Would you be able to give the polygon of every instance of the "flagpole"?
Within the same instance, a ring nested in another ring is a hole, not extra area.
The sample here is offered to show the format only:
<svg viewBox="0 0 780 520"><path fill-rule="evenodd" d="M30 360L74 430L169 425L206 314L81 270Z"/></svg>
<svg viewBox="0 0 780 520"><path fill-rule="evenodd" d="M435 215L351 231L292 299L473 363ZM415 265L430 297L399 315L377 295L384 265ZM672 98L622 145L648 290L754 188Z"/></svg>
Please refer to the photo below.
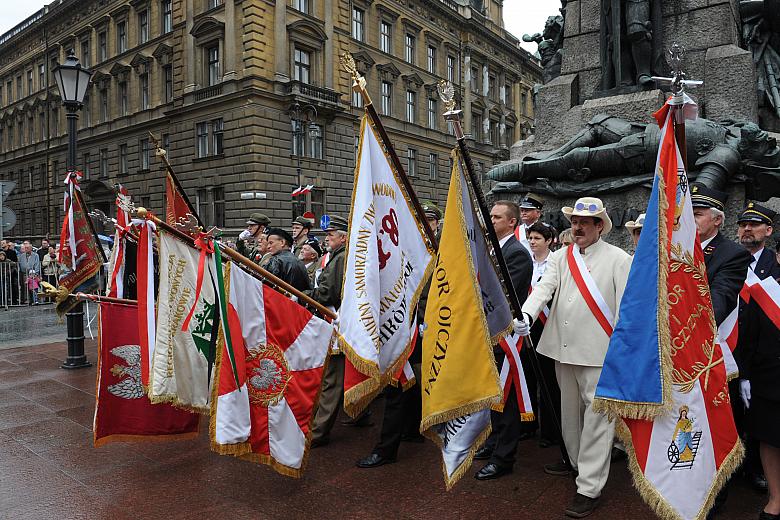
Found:
<svg viewBox="0 0 780 520"><path fill-rule="evenodd" d="M102 259L102 263L106 263L108 261L106 258L96 231L94 227L93 223L88 211L87 207L80 189L74 189L74 194L79 203L84 213L85 219L87 221L94 238L96 245ZM73 254L75 257L76 253L74 250Z"/></svg>
<svg viewBox="0 0 780 520"><path fill-rule="evenodd" d="M455 104L452 87L449 82L443 81L439 83L439 92L447 110L444 115L445 119L452 124L461 156L466 167L467 174L466 178L470 185L485 226L483 230L488 236L493 249L500 273L504 288L515 316L522 319L522 312L520 302L510 276L506 262L501 250L501 246L493 226L488 224L491 220L490 213L475 171L469 150L466 143L460 120L462 110L455 110ZM571 463L563 439L562 427L547 384L539 363L538 356L529 336L523 337L524 348L530 351L532 369L541 387L542 397L554 420L559 437L560 452L565 463L571 467Z"/></svg>
<svg viewBox="0 0 780 520"><path fill-rule="evenodd" d="M299 303L315 308L323 318L335 319L337 315L310 297L256 264L230 247L221 243L219 247L221 252L237 263L242 265L249 273L264 282L273 285L291 295L297 297ZM150 220L158 226L176 237L183 242L194 248L196 243L193 237L160 219L145 208L139 207L135 211L139 218Z"/></svg>
<svg viewBox="0 0 780 520"><path fill-rule="evenodd" d="M160 158L163 162L167 172L173 182L174 186L181 195L188 207L190 214L194 216L197 221L198 226L205 228L205 226L191 202L172 167L167 157L167 150L162 149L159 142L152 132L149 132L151 142L155 145L155 155Z"/></svg>
<svg viewBox="0 0 780 520"><path fill-rule="evenodd" d="M429 242L434 249L438 249L438 241L433 230L427 227L425 214L408 177L395 151L391 141L366 89L366 80L357 71L352 56L348 51L342 54L340 61L343 68L352 75L353 79L352 89L362 95L364 102L365 110L380 136L382 143L390 158L394 168L398 175Z"/></svg>

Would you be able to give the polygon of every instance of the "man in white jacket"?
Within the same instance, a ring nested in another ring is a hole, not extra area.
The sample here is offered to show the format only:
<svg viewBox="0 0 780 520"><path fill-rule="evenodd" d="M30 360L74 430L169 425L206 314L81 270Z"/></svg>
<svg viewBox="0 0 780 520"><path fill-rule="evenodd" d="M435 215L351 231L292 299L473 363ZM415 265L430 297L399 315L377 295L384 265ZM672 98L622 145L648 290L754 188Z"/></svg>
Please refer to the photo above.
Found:
<svg viewBox="0 0 780 520"><path fill-rule="evenodd" d="M592 403L631 263L631 257L624 251L603 241L601 237L611 230L612 224L600 198L582 197L571 207L565 207L561 210L572 225L574 244L551 254L546 271L522 307L523 320L515 320L515 332L527 336L531 324L551 298L550 313L537 349L539 353L555 360L557 376L561 390L563 436L572 467L560 463L544 466L547 473L566 476L573 469L577 474L577 493L572 503L565 511L567 516L581 518L593 513L608 476L615 427L606 417L593 410Z"/></svg>

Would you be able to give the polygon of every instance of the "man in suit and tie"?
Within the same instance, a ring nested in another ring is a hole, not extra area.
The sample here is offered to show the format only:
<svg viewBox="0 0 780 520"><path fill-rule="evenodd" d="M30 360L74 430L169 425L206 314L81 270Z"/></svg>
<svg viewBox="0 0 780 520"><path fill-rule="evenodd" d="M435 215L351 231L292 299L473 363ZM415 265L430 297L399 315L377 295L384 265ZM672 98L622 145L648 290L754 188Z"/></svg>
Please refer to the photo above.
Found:
<svg viewBox="0 0 780 520"><path fill-rule="evenodd" d="M523 318L514 321L515 333L529 335L530 326L551 299L550 312L537 348L539 353L555 360L556 373L561 392L561 417L564 443L573 468L562 462L545 465L545 473L556 475L568 475L575 469L577 492L571 503L564 511L567 516L581 518L590 515L595 509L608 476L614 436L614 424L605 416L593 410L592 403L630 268L632 258L623 250L601 240L612 229L612 222L601 200L593 197L582 197L576 201L575 206L562 208L565 217L570 220L574 243L551 254L547 268L522 308Z"/></svg>
<svg viewBox="0 0 780 520"><path fill-rule="evenodd" d="M518 443L524 431L515 390L511 388L501 413L495 412L491 413L492 431L484 446L474 456L479 460L488 460L488 462L474 477L479 480L492 480L512 472ZM528 294L533 272L533 266L530 254L516 238L514 233L520 221L520 207L515 202L504 200L496 202L491 210L491 221L499 241L502 255L506 261L512 284L521 304L525 301ZM493 348L499 370L504 361L505 353L497 344ZM523 366L524 371L530 371L531 366Z"/></svg>

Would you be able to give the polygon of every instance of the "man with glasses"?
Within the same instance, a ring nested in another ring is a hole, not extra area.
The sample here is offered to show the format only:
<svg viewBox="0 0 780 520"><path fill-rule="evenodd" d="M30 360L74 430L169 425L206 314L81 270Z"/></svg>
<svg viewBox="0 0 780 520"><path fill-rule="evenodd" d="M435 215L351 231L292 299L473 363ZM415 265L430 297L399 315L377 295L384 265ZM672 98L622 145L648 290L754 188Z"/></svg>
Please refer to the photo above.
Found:
<svg viewBox="0 0 780 520"><path fill-rule="evenodd" d="M630 268L631 256L600 238L611 231L612 223L601 200L593 197L582 197L571 207L562 208L565 217L570 221L574 243L551 254L545 272L522 308L523 318L514 320L515 332L524 336L529 334L531 325L551 298L550 312L537 348L537 352L555 360L555 369L561 392L562 434L572 467L563 462L545 465L545 472L554 475L569 475L573 470L576 475L577 492L570 506L565 509L566 516L581 518L589 515L595 510L602 490L608 478L615 426L603 415L593 410L592 403Z"/></svg>

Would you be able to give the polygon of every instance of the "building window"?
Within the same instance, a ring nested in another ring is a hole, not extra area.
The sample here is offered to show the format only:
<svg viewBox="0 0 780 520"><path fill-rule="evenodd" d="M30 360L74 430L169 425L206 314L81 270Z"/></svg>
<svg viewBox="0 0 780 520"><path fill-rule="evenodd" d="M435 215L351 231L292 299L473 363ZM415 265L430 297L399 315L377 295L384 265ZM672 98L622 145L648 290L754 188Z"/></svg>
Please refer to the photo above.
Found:
<svg viewBox="0 0 780 520"><path fill-rule="evenodd" d="M478 142L482 142L482 116L479 114L472 114L472 138Z"/></svg>
<svg viewBox="0 0 780 520"><path fill-rule="evenodd" d="M208 144L208 123L204 122L196 124L196 139L197 157L201 158L205 157L209 155Z"/></svg>
<svg viewBox="0 0 780 520"><path fill-rule="evenodd" d="M405 60L407 63L414 64L415 62L415 52L416 40L415 36L407 33L405 37Z"/></svg>
<svg viewBox="0 0 780 520"><path fill-rule="evenodd" d="M104 122L108 121L109 117L109 100L108 89L104 88L99 91L100 99L100 121Z"/></svg>
<svg viewBox="0 0 780 520"><path fill-rule="evenodd" d="M53 107L51 117L51 132L53 137L58 137L60 132L59 131L59 109Z"/></svg>
<svg viewBox="0 0 780 520"><path fill-rule="evenodd" d="M162 148L167 152L167 156L170 160L170 134L166 133L162 134Z"/></svg>
<svg viewBox="0 0 780 520"><path fill-rule="evenodd" d="M128 148L126 143L119 144L119 175L128 175Z"/></svg>
<svg viewBox="0 0 780 520"><path fill-rule="evenodd" d="M428 114L428 128L436 131L437 127L438 116L437 111L437 100L429 97L428 102L427 110Z"/></svg>
<svg viewBox="0 0 780 520"><path fill-rule="evenodd" d="M142 74L139 76L140 82L140 93L141 109L144 110L150 108L149 89L149 78L148 74Z"/></svg>
<svg viewBox="0 0 780 520"><path fill-rule="evenodd" d="M496 80L495 76L491 75L490 74L488 81L488 94L490 98L491 99L495 101L497 96L495 95L497 94L496 87Z"/></svg>
<svg viewBox="0 0 780 520"><path fill-rule="evenodd" d="M521 115L526 115L527 113L527 105L526 107L527 101L527 95L525 92L521 93L521 98L520 107L519 107Z"/></svg>
<svg viewBox="0 0 780 520"><path fill-rule="evenodd" d="M438 155L433 153L429 154L429 180L433 181L437 180L438 174Z"/></svg>
<svg viewBox="0 0 780 520"><path fill-rule="evenodd" d="M407 174L410 176L416 176L417 170L417 154L415 149L409 148L407 151Z"/></svg>
<svg viewBox="0 0 780 520"><path fill-rule="evenodd" d="M107 60L107 32L103 31L98 34L98 61L102 62Z"/></svg>
<svg viewBox="0 0 780 520"><path fill-rule="evenodd" d="M359 41L364 41L365 34L364 33L364 11L356 7L353 7L352 12L352 37Z"/></svg>
<svg viewBox="0 0 780 520"><path fill-rule="evenodd" d="M117 54L124 53L127 49L127 23L124 21L117 23L116 27L117 31Z"/></svg>
<svg viewBox="0 0 780 520"><path fill-rule="evenodd" d="M35 141L35 130L34 119L32 114L30 114L28 118L27 127L28 125L28 139L30 144L34 143Z"/></svg>
<svg viewBox="0 0 780 520"><path fill-rule="evenodd" d="M28 69L27 74L27 94L29 95L33 93L34 92L33 77L33 71Z"/></svg>
<svg viewBox="0 0 780 520"><path fill-rule="evenodd" d="M207 226L225 227L225 201L224 188L220 187L214 187L210 189L201 189L197 190L195 202L197 212Z"/></svg>
<svg viewBox="0 0 780 520"><path fill-rule="evenodd" d="M310 124L307 132L308 142L308 147L307 154L310 158L317 159L324 159L323 148L323 131L321 126L316 124Z"/></svg>
<svg viewBox="0 0 780 520"><path fill-rule="evenodd" d="M8 145L7 147L10 152L14 149L14 143L13 126L9 124L7 133L8 141Z"/></svg>
<svg viewBox="0 0 780 520"><path fill-rule="evenodd" d="M427 51L427 60L428 72L435 74L436 72L436 48L432 46L428 46Z"/></svg>
<svg viewBox="0 0 780 520"><path fill-rule="evenodd" d="M46 116L45 112L40 112L39 115L39 127L41 138L41 140L46 140L48 136L47 137L46 124Z"/></svg>
<svg viewBox="0 0 780 520"><path fill-rule="evenodd" d="M415 123L416 103L416 92L407 89L406 96L406 121L410 123Z"/></svg>
<svg viewBox="0 0 780 520"><path fill-rule="evenodd" d="M43 64L39 64L38 67L39 86L39 90L43 90L46 86L45 75L45 65ZM88 67L88 64L83 66ZM1 99L0 102L1 104Z"/></svg>
<svg viewBox="0 0 780 520"><path fill-rule="evenodd" d="M292 120L291 124L292 132L291 144L292 148L291 153L296 156L303 156L315 159L324 159L323 133L323 129L321 125L312 123L304 124L300 121Z"/></svg>
<svg viewBox="0 0 780 520"><path fill-rule="evenodd" d="M471 68L470 89L471 87L472 92L479 92L479 68L475 66Z"/></svg>
<svg viewBox="0 0 780 520"><path fill-rule="evenodd" d="M100 178L104 179L108 178L108 148L102 148L99 152L99 170Z"/></svg>
<svg viewBox="0 0 780 520"><path fill-rule="evenodd" d="M451 55L447 55L447 80L453 83L456 83L455 78L456 77L455 66L456 64L455 57Z"/></svg>
<svg viewBox="0 0 780 520"><path fill-rule="evenodd" d="M139 35L138 39L140 44L146 43L149 39L148 20L148 10L144 9L138 13L138 25Z"/></svg>
<svg viewBox="0 0 780 520"><path fill-rule="evenodd" d="M150 166L150 144L148 138L144 138L139 141L139 164L141 170L149 170Z"/></svg>
<svg viewBox="0 0 780 520"><path fill-rule="evenodd" d="M294 80L299 81L306 84L310 83L311 63L311 53L296 47L294 51Z"/></svg>
<svg viewBox="0 0 780 520"><path fill-rule="evenodd" d="M91 175L90 158L90 153L84 153L82 159L82 165L84 177L86 179L90 179Z"/></svg>
<svg viewBox="0 0 780 520"><path fill-rule="evenodd" d="M212 9L222 5L222 0L208 0L208 9Z"/></svg>
<svg viewBox="0 0 780 520"><path fill-rule="evenodd" d="M18 126L19 146L20 148L24 146L25 145L24 138L24 125L23 120L20 119L18 122Z"/></svg>
<svg viewBox="0 0 780 520"><path fill-rule="evenodd" d="M165 102L171 102L173 99L173 82L172 65L167 65L163 67L164 88Z"/></svg>
<svg viewBox="0 0 780 520"><path fill-rule="evenodd" d="M162 0L162 33L164 34L168 33L172 31L172 24L173 20L172 11L172 0Z"/></svg>
<svg viewBox="0 0 780 520"><path fill-rule="evenodd" d="M294 9L306 14L310 14L309 11L309 1L307 0L293 0L293 5Z"/></svg>
<svg viewBox="0 0 780 520"><path fill-rule="evenodd" d="M385 21L380 21L380 50L387 53L392 53L392 25Z"/></svg>
<svg viewBox="0 0 780 520"><path fill-rule="evenodd" d="M17 96L17 100L21 100L23 98L23 94L22 77L20 74L16 79Z"/></svg>
<svg viewBox="0 0 780 520"><path fill-rule="evenodd" d="M352 95L352 106L356 108L362 108L363 106L363 100L362 95L358 92L353 90Z"/></svg>
<svg viewBox="0 0 780 520"><path fill-rule="evenodd" d="M123 81L118 84L118 98L120 114L123 116L128 114L128 90L126 81Z"/></svg>
<svg viewBox="0 0 780 520"><path fill-rule="evenodd" d="M390 116L392 109L392 85L390 82L384 81L381 84L381 105L382 115Z"/></svg>
<svg viewBox="0 0 780 520"><path fill-rule="evenodd" d="M34 181L33 183L34 173L34 166L30 166L28 170L27 181L28 179L28 189L29 191L33 191L34 187Z"/></svg>
<svg viewBox="0 0 780 520"><path fill-rule="evenodd" d="M223 145L224 123L222 118L212 120L212 149L213 155L223 155Z"/></svg>
<svg viewBox="0 0 780 520"><path fill-rule="evenodd" d="M91 115L91 100L89 95L85 95L83 103L83 127L86 128L90 126L92 122Z"/></svg>
<svg viewBox="0 0 780 520"><path fill-rule="evenodd" d="M207 61L207 83L209 86L218 84L221 81L219 55L219 45L217 43L208 47L205 50Z"/></svg>
<svg viewBox="0 0 780 520"><path fill-rule="evenodd" d="M6 85L6 89L8 98L8 102L9 104L13 102L12 87L12 81L8 81Z"/></svg>
<svg viewBox="0 0 780 520"><path fill-rule="evenodd" d="M293 119L291 121L292 138L291 141L291 154L295 156L303 156L305 153L305 140L303 126L303 122Z"/></svg>
<svg viewBox="0 0 780 520"><path fill-rule="evenodd" d="M80 61L83 67L91 67L90 52L90 43L88 39L86 39L81 42L81 54ZM43 66L40 67L43 69Z"/></svg>

